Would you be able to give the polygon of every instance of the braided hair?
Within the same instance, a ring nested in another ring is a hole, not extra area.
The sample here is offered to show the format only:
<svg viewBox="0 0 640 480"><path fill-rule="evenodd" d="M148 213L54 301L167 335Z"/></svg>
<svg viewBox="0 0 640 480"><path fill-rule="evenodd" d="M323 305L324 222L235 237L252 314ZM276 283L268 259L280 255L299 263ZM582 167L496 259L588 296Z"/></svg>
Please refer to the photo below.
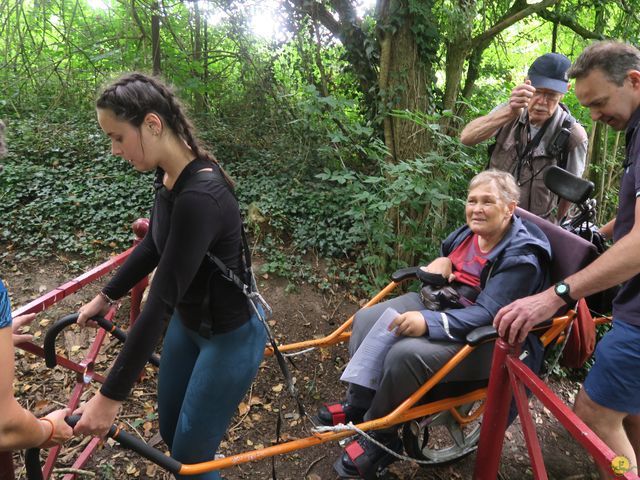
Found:
<svg viewBox="0 0 640 480"><path fill-rule="evenodd" d="M234 183L219 164L216 158L201 145L194 132L194 126L185 113L182 104L172 90L156 78L140 73L130 73L121 77L105 89L98 98L96 102L97 108L112 111L117 118L127 122L138 128L141 126L147 114L152 113L159 115L169 128L190 147L196 158L202 158L218 165L227 183L233 188Z"/></svg>

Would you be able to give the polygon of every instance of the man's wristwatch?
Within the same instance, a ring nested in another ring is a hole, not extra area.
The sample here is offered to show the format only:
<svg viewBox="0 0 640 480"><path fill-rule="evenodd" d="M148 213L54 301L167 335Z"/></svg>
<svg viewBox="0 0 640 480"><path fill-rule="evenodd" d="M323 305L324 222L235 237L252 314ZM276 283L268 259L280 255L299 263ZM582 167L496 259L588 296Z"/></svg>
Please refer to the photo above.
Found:
<svg viewBox="0 0 640 480"><path fill-rule="evenodd" d="M569 306L574 306L576 301L570 295L570 287L565 281L561 281L556 283L554 287L554 291L556 295L563 299L565 303Z"/></svg>

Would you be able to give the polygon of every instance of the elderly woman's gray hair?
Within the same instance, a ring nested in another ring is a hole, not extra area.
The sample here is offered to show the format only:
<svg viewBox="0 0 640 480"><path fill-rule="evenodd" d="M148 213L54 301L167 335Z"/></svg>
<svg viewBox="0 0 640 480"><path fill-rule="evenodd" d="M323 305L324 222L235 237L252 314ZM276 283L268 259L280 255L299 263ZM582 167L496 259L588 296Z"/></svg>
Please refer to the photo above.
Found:
<svg viewBox="0 0 640 480"><path fill-rule="evenodd" d="M469 184L469 192L480 185L493 184L497 187L501 200L507 203L514 202L518 203L520 198L520 190L514 178L510 173L494 169L489 169L478 174L473 177Z"/></svg>

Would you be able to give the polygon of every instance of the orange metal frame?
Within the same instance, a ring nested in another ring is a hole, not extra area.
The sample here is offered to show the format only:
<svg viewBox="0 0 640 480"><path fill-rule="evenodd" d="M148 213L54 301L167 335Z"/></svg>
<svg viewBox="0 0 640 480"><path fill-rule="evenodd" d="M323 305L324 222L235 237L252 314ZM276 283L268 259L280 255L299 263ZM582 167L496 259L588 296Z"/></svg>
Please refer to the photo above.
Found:
<svg viewBox="0 0 640 480"><path fill-rule="evenodd" d="M361 430L368 431L385 428L446 410L450 411L455 420L464 425L477 419L484 412L484 404L468 416L461 416L456 407L486 398L486 388L481 388L460 396L440 400L417 406L416 405L424 396L477 347L465 345L430 379L394 410L384 417L361 423L356 426ZM198 464L183 464L179 472L183 475L194 475L215 470L221 470L237 465L264 459L340 439L353 435L353 431L317 433L308 437L291 441ZM330 334L322 338L284 345L277 347L283 352L299 351L308 348L334 345L349 338L350 332L346 330L351 326L354 316L351 316L348 320ZM545 347L555 340L564 331L576 314L570 310L567 315L555 318L552 324L540 338ZM365 307L374 305L389 295L402 282L391 282L367 303ZM273 349L267 348L264 355L273 355Z"/></svg>
<svg viewBox="0 0 640 480"><path fill-rule="evenodd" d="M457 422L464 425L477 419L484 412L484 404L467 416L461 415L455 408L475 401L481 401L486 398L487 388L481 388L462 395L419 405L420 400L465 358L477 347L465 345L431 378L392 412L383 417L358 424L359 430L368 431L385 428L415 419L448 410ZM346 430L319 433L315 433L310 436L256 450L240 453L223 458L195 464L182 464L178 473L184 475L194 475L206 472L225 469L237 465L251 462L341 439L353 435L353 431ZM353 322L353 315L330 334L322 338L310 340L278 346L282 352L301 351L308 348L330 346L347 340L350 336L350 328ZM540 338L545 347L559 338L575 314L571 311L566 316L556 318L548 329ZM368 302L365 307L376 304L388 296L403 282L392 281ZM273 355L273 350L268 346L265 351L266 356ZM140 300L136 297L132 302Z"/></svg>
<svg viewBox="0 0 640 480"><path fill-rule="evenodd" d="M304 341L278 346L278 349L282 352L286 352L297 351L313 347L323 347L333 345L342 342L349 338L351 333L347 330L352 324L355 315L353 315L333 332L322 338ZM388 296L402 282L391 282L363 306L363 308L375 305ZM270 346L265 349L265 356L273 355L273 350Z"/></svg>

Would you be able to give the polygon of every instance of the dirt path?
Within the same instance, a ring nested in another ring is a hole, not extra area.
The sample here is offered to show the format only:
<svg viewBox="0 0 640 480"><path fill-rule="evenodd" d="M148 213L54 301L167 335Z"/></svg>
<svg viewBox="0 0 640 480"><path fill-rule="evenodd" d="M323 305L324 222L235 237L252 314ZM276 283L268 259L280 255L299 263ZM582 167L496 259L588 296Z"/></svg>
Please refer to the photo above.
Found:
<svg viewBox="0 0 640 480"><path fill-rule="evenodd" d="M286 440L307 436L308 423L299 418L294 403L287 394L275 359L269 358L263 362L257 379L239 411L220 450L221 454L228 455L271 445L276 439L277 410L283 418L282 438ZM281 344L327 335L357 310L357 301L345 292L337 290L322 293L306 283L293 289L285 279L261 276L262 292L274 308L273 329ZM338 379L347 359L345 345L319 349L294 359L296 383L308 411L313 413L322 402L341 398L345 389ZM535 399L531 407L542 446L549 478L571 480L596 478L592 461ZM24 404L40 413L65 404L75 383L75 376L59 368L47 370L42 360L23 352L17 352L16 392ZM14 307L21 305L78 274L68 270L69 259L59 258L43 266L7 263L2 274L12 292ZM275 461L277 478L281 480L319 480L338 479L331 465L341 452L339 444L331 443L279 456ZM160 469L108 441L84 468L102 479L163 479L171 477ZM167 451L159 437L155 401L155 371L149 366L145 380L136 387L121 416L124 426L162 450ZM383 478L390 479L468 479L472 477L475 461L475 453L451 466L423 469L409 462L398 462L390 467ZM533 479L526 447L517 419L506 434L500 477L504 479ZM35 343L41 344L46 327L60 316L74 312L85 299L91 297L100 286L96 284L85 289L49 311L40 314L31 331L36 335ZM263 460L230 468L222 473L227 480L271 479L271 460ZM74 358L80 360L90 339L86 331L67 330L58 345ZM86 441L75 441L64 449L58 464L59 469L71 465ZM572 401L579 386L567 381L553 381L550 386L568 402ZM116 342L110 342L98 359L101 373L119 349ZM126 304L118 315L122 323L126 322ZM23 465L23 460L16 455L15 465ZM19 478L24 478L24 472L19 472Z"/></svg>

